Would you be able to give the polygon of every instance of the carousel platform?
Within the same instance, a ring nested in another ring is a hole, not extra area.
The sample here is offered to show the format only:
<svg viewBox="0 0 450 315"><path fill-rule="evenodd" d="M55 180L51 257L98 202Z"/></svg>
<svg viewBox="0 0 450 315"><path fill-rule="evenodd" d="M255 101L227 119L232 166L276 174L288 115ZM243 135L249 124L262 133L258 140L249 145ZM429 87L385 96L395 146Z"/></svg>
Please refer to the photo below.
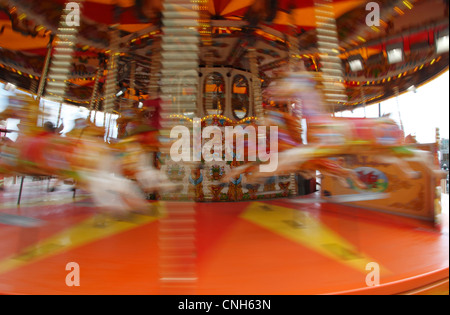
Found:
<svg viewBox="0 0 450 315"><path fill-rule="evenodd" d="M355 207L325 203L296 203L288 199L252 202L228 203L194 203L196 224L196 279L185 293L180 289L169 291L160 282L160 222L164 214L180 206L175 202L162 202L154 204L160 211L156 213L134 214L126 220L106 219L100 224L89 195L81 191L74 196L70 186L60 186L57 191L48 194L46 181L35 182L25 181L20 205L17 205L18 184L8 184L6 190L0 194L0 294L11 295L124 295L194 294L199 295L256 295L405 294L449 294L449 264L448 195L443 195L444 216L441 228L437 230L426 222L360 209ZM79 286L67 286L66 279L69 273L66 267L71 261L79 265ZM379 284L371 287L366 280L371 272L369 263L376 263L379 267Z"/></svg>

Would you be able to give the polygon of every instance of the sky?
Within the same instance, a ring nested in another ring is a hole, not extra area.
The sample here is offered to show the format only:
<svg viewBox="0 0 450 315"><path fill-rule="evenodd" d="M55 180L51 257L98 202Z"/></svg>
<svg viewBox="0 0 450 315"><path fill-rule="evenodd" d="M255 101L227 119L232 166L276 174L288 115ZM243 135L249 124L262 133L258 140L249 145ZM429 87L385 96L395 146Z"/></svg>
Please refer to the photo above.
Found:
<svg viewBox="0 0 450 315"><path fill-rule="evenodd" d="M440 137L448 139L449 135L449 71L447 71L440 76L429 82L425 85L417 88L415 93L411 91L401 95L397 98L393 98L381 103L381 115L390 114L392 119L404 127L405 135L414 135L419 143L434 143L436 139L436 128L439 128ZM369 118L378 117L379 113L378 104L374 104L365 108L356 109L353 113L349 112L338 113L337 116L350 117L367 117Z"/></svg>
<svg viewBox="0 0 450 315"><path fill-rule="evenodd" d="M381 115L390 114L393 119L403 126L406 135L414 135L419 143L434 143L436 139L436 128L439 128L441 138L449 139L449 71L446 72L423 86L416 89L416 92L410 91L399 96L399 98L393 98L381 103ZM65 127L63 133L70 131L74 125L74 120L81 117L86 118L90 112L86 109L68 105L63 105L61 117ZM378 117L379 113L378 104L375 104L354 110L353 112L348 111L336 114L339 117L364 117L371 118ZM48 102L45 103L46 112L50 113L49 120L56 124L59 111L59 104ZM8 95L12 95L12 93L4 89L4 85L0 83L0 113L6 107ZM17 130L16 126L18 122L14 120L8 120L8 129ZM104 115L99 112L96 121L98 126L103 126ZM106 116L106 124L111 117L111 126L115 126L115 120L118 116ZM112 137L116 135L116 128L112 128L113 132ZM15 134L9 136L14 140Z"/></svg>

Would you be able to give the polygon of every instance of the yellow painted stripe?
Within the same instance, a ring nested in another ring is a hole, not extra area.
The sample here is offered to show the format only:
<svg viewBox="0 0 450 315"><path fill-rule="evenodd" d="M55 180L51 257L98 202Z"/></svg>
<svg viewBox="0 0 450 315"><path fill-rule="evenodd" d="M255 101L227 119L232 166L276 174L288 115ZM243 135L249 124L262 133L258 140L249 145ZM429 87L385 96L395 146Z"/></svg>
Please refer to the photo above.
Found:
<svg viewBox="0 0 450 315"><path fill-rule="evenodd" d="M0 274L2 274L26 265L82 246L123 232L128 231L146 224L157 221L161 217L133 214L130 221L120 221L108 219L105 221L105 225L100 227L97 225L99 218L94 216L66 230L24 250L19 254L0 261ZM159 207L164 207L160 203Z"/></svg>
<svg viewBox="0 0 450 315"><path fill-rule="evenodd" d="M365 270L368 263L373 262L380 264L380 273L384 275L392 274L386 268L382 267L379 261L366 255L358 250L355 246L350 243L326 226L319 220L314 218L309 212L255 202L250 205L242 215L243 218L288 239L303 245L323 255L366 274L370 271ZM296 222L301 225L297 226L293 223Z"/></svg>

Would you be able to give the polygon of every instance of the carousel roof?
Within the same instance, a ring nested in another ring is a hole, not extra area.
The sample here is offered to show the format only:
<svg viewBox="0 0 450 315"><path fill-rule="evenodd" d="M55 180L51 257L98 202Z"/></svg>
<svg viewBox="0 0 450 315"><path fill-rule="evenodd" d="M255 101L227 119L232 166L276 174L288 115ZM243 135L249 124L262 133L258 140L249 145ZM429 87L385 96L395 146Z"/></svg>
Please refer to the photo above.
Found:
<svg viewBox="0 0 450 315"><path fill-rule="evenodd" d="M436 49L436 38L448 32L448 0L380 0L380 27L366 25L367 0L333 0L337 23L340 49L348 100L335 108L340 110L381 101L394 95L397 87L400 93L413 85L418 86L431 79L448 68L448 51L441 52ZM212 47L202 47L202 56L207 50L214 55L213 65L248 70L249 66L245 53L250 37L255 48L261 77L266 82L294 57L302 60L309 71L321 71L321 64L317 48L316 23L313 0L210 0L207 7L211 20L213 39ZM111 25L119 28L122 55L118 73L118 80L121 87L127 86L130 75L129 59L136 60L135 87L143 97L147 92L152 59L161 29L161 13L163 0L84 0L82 8L82 20L72 67L69 88L66 93L66 102L85 106L89 103L99 62L99 56L108 52L110 44ZM0 80L10 83L28 91L35 92L42 72L50 38L56 31L66 0L0 0ZM400 62L391 63L387 57L389 49L400 47L403 57ZM298 43L298 55L292 56L289 48L294 37ZM362 67L358 70L351 68L349 60L360 59Z"/></svg>

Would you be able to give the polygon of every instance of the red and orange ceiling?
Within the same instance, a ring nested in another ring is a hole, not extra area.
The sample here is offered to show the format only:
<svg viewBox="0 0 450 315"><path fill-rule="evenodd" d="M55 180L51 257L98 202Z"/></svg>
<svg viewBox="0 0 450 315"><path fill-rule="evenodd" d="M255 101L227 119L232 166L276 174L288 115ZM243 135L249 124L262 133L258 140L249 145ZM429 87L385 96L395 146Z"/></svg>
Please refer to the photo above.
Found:
<svg viewBox="0 0 450 315"><path fill-rule="evenodd" d="M48 29L55 29L61 10L67 0L0 0L0 7L0 31L0 47L11 50L34 53L45 54L48 39L43 33ZM314 6L313 0L282 0L276 1L275 13L270 17L266 16L274 9L260 4L266 1L258 0L209 0L208 9L213 19L228 20L243 20L250 11L259 14L264 18L270 18L270 26L278 30L284 31L294 23L300 28L307 30L315 27ZM94 28L106 27L115 24L120 24L120 28L125 32L134 33L152 25L162 10L162 0L84 0L82 11L82 18L90 25L92 33L96 33ZM365 3L365 0L335 0L334 5L337 17ZM32 34L37 27L43 29L37 34ZM15 5L19 8L17 12L10 12Z"/></svg>
<svg viewBox="0 0 450 315"><path fill-rule="evenodd" d="M11 73L11 68L18 70L27 62L27 69L21 69L36 80L41 72L50 34L55 32L63 9L67 0L0 0L0 62L0 66L9 66L0 68L0 79L15 82L24 81L15 72ZM149 29L158 27L164 0L84 0L82 7L82 25L80 29L80 43L78 52L84 60L90 58L95 59L99 51L108 49L109 44L109 26L118 24L124 35L137 38ZM307 31L315 28L316 23L314 5L314 0L208 0L207 7L212 20L250 23L250 17L257 17L260 25L264 25L283 33L293 30L292 24L299 30ZM358 27L358 23L363 23L356 18L364 16L366 0L334 0L333 4L338 22L338 30L342 44ZM438 1L440 6L444 5L441 0L409 0L418 3L408 14L409 20L401 16L392 18L398 29L408 28L412 25L428 23L427 19L435 20L433 16L446 9L439 7L438 11L434 6L430 9L419 5ZM90 84L95 71L96 62L85 61L88 75L78 76L83 79L92 78L80 83L76 82L76 86ZM425 31L418 34L409 35L406 44L430 38L430 31ZM366 49L357 53L365 53L367 56L382 52L383 48L380 44L365 47ZM364 36L368 41L370 36L385 36L370 29ZM377 0L384 6L399 1ZM353 45L351 39L346 43L357 48L360 42ZM435 75L431 73L425 77Z"/></svg>

